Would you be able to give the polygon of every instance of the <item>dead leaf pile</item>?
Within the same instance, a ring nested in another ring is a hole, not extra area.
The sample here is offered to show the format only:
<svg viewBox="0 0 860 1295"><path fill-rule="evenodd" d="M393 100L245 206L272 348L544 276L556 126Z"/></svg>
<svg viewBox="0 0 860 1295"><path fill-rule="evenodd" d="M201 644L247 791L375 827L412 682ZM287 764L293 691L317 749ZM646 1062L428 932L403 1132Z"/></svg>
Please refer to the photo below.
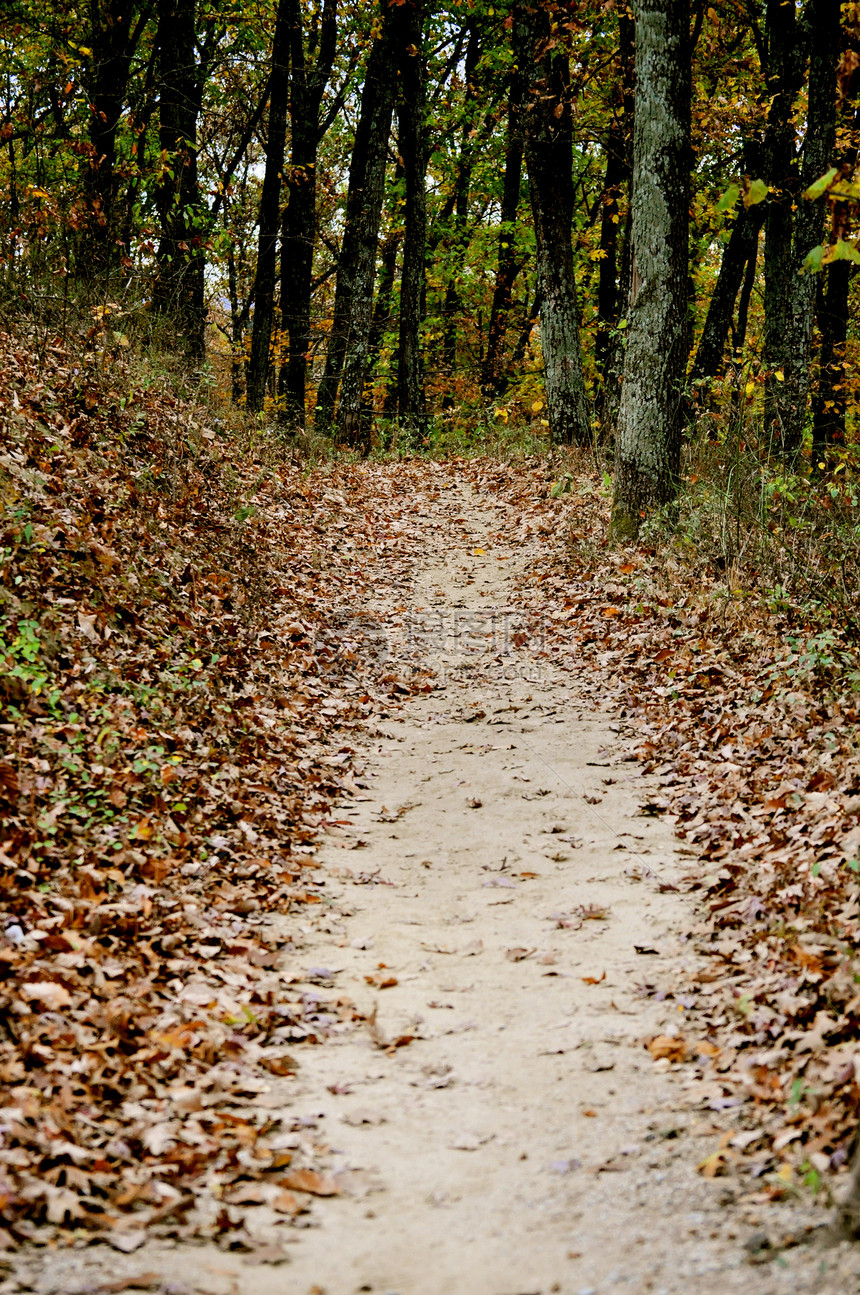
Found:
<svg viewBox="0 0 860 1295"><path fill-rule="evenodd" d="M368 509L356 469L334 468L308 476L271 450L247 448L211 412L136 374L130 359L0 334L0 1104L0 1249L31 1238L90 1233L132 1250L149 1231L215 1236L228 1245L249 1244L257 1219L290 1220L333 1186L318 1175L319 1139L289 1097L295 1050L355 1026L356 1012L334 987L308 982L300 960L300 934L279 915L325 920L331 905L313 863L313 843L332 818L332 802L356 788L353 743L356 727L430 682L387 657L388 628L362 614L365 596L406 582L416 529L409 467L377 473L375 508Z"/></svg>

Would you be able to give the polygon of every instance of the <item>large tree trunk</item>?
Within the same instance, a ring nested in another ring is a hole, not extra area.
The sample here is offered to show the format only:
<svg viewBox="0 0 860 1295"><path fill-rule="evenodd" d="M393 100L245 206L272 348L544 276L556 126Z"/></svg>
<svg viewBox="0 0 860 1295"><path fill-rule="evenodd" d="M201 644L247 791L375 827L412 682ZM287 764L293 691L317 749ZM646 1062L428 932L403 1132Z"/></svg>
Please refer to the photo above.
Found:
<svg viewBox="0 0 860 1295"><path fill-rule="evenodd" d="M426 413L421 331L424 292L427 225L425 180L427 159L426 114L426 75L423 28L426 9L425 0L404 0L392 12L392 31L399 74L400 97L397 108L399 150L403 161L406 193L404 221L403 257L401 275L397 386L398 412L403 427L408 430L421 431Z"/></svg>
<svg viewBox="0 0 860 1295"><path fill-rule="evenodd" d="M821 342L818 385L813 400L813 464L818 472L823 461L826 467L828 447L844 442L849 393L846 383L846 348L849 319L849 293L852 265L846 261L837 261L827 265L818 308ZM854 64L855 51L847 50L838 74L842 86L841 123L848 132L848 145L840 160L841 178L850 182L857 164L858 154L857 140L860 133L860 112L857 101L860 90L860 67ZM832 244L844 237L852 216L852 203L836 202L833 207L829 239Z"/></svg>
<svg viewBox="0 0 860 1295"><path fill-rule="evenodd" d="M379 360L385 331L392 323L393 300L397 269L397 262L403 235L399 228L394 228L385 238L380 249L380 267L379 284L374 305L368 350L368 371L373 370ZM383 413L388 416L395 414L397 409L396 373L393 380L389 380L383 401Z"/></svg>
<svg viewBox="0 0 860 1295"><path fill-rule="evenodd" d="M455 182L453 236L447 241L446 252L451 266L443 306L443 362L446 378L450 381L456 373L456 347L461 311L459 283L469 240L468 221L469 198L474 161L474 107L479 98L476 73L481 54L481 37L478 25L474 21L469 24L469 34L464 63L465 87L460 153ZM445 401L449 406L454 404L453 396L449 394Z"/></svg>
<svg viewBox="0 0 860 1295"><path fill-rule="evenodd" d="M619 16L619 42L620 78L606 145L606 165L601 210L600 258L597 303L597 332L595 344L595 364L600 380L601 389L600 406L606 407L605 389L612 382L614 353L613 336L619 322L621 302L618 259L620 214L619 204L623 183L629 183L632 163L632 134L634 115L634 56L635 26L632 18L621 12Z"/></svg>
<svg viewBox="0 0 860 1295"><path fill-rule="evenodd" d="M160 100L160 145L170 170L165 169L155 195L161 221L161 236L157 256L158 268L155 296L156 307L175 324L177 335L189 355L194 361L202 361L205 351L205 313L203 233L203 212L198 182L197 125L202 96L201 74L196 62L196 27L195 0L159 0Z"/></svg>
<svg viewBox="0 0 860 1295"><path fill-rule="evenodd" d="M512 303L513 288L521 267L517 236L517 223L522 175L524 147L521 122L524 81L521 70L512 73L509 93L505 161L498 239L498 258L494 290L488 327L487 346L481 373L481 390L489 398L503 390L504 350Z"/></svg>
<svg viewBox="0 0 860 1295"><path fill-rule="evenodd" d="M794 220L793 277L789 302L789 346L786 353L785 382L780 393L783 453L796 456L802 444L809 392L809 371L812 367L812 325L815 318L816 276L803 271L803 261L824 236L826 198L811 199L800 197ZM837 70L841 8L838 0L808 0L806 18L809 47L809 85L807 101L807 127L803 147L803 162L800 168L800 193L820 178L832 163L837 129Z"/></svg>
<svg viewBox="0 0 860 1295"><path fill-rule="evenodd" d="M765 313L763 359L765 374L765 422L775 443L782 441L780 398L780 383L775 374L784 370L789 342L789 320L792 273L792 208L797 196L795 158L795 130L792 117L795 100L802 82L803 60L800 48L795 0L765 0L765 33L768 56L765 79L771 101L767 132L766 178L772 190L768 200L765 221L764 273L765 277L764 308Z"/></svg>
<svg viewBox="0 0 860 1295"><path fill-rule="evenodd" d="M291 145L287 184L288 198L282 224L280 289L282 327L288 339L287 360L279 375L279 390L284 406L281 416L291 425L304 429L308 360L311 343L311 309L313 258L316 238L316 171L318 147L321 136L320 109L336 52L337 0L324 0L317 30L309 33L308 45L318 51L311 67L306 65L305 41L300 0L290 0L291 56L292 74L290 104Z"/></svg>
<svg viewBox="0 0 860 1295"><path fill-rule="evenodd" d="M793 255L793 276L790 295L789 336L784 376L785 380L780 396L782 408L783 452L794 457L801 448L808 403L817 281L815 274L803 271L803 261L812 249L821 244L825 229L826 201L824 197L814 200L799 197L794 224ZM810 50L807 121L800 180L801 193L824 174L833 161L836 131L836 70L838 62L841 0L808 0L805 17Z"/></svg>
<svg viewBox="0 0 860 1295"><path fill-rule="evenodd" d="M819 318L821 337L818 384L813 401L813 461L816 466L825 461L828 448L844 441L848 396L845 379L845 350L848 333L849 309L850 263L837 262L827 266L827 275Z"/></svg>
<svg viewBox="0 0 860 1295"><path fill-rule="evenodd" d="M690 183L690 109L689 6L686 0L636 0L636 76L632 231L632 286L618 432L611 536L622 540L636 535L644 515L674 499L679 480L683 390L687 355L689 189Z"/></svg>
<svg viewBox="0 0 860 1295"><path fill-rule="evenodd" d="M527 0L514 12L516 61L528 78L524 112L525 155L536 240L536 265L546 401L552 443L590 445L592 437L582 364L572 241L573 194L572 169L572 122L568 55L561 42L552 39L552 23L561 15L561 6Z"/></svg>
<svg viewBox="0 0 860 1295"><path fill-rule="evenodd" d="M270 84L270 100L266 147L266 160L260 206L255 299L250 358L247 385L247 407L258 412L263 406L269 369L269 357L274 307L281 178L285 155L291 33L290 20L292 0L279 0L273 44Z"/></svg>
<svg viewBox="0 0 860 1295"><path fill-rule="evenodd" d="M83 67L83 79L91 106L89 141L92 150L89 168L84 172L84 196L87 218L78 249L77 268L82 277L91 278L117 266L120 253L117 235L117 132L126 106L131 63L141 35L153 12L152 3L135 3L131 0L89 0L90 30L87 36L92 50Z"/></svg>
<svg viewBox="0 0 860 1295"><path fill-rule="evenodd" d="M379 230L384 194L388 143L393 113L394 75L391 38L386 25L372 46L367 65L351 161L342 243L338 265L332 325L326 356L325 370L318 391L315 415L316 431L327 432L331 425L346 356L357 378L350 388L350 406L340 422L345 435L353 426L357 411L353 386L357 386L359 402L363 390L368 359Z"/></svg>

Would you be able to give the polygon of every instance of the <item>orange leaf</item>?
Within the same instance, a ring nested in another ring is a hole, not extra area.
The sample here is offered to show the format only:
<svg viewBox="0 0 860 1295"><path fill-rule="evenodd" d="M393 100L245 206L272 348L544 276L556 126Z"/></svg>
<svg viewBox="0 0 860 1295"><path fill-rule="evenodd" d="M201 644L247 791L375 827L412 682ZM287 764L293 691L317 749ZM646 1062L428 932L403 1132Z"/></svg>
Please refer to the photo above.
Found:
<svg viewBox="0 0 860 1295"><path fill-rule="evenodd" d="M340 1194L340 1188L334 1179L310 1169L299 1169L292 1172L282 1180L280 1185L287 1189L304 1192L323 1197L334 1196Z"/></svg>
<svg viewBox="0 0 860 1295"><path fill-rule="evenodd" d="M688 1043L681 1036L674 1036L658 1035L649 1040L646 1045L653 1058L657 1060L665 1058L672 1062L683 1062L686 1058L688 1050Z"/></svg>
<svg viewBox="0 0 860 1295"><path fill-rule="evenodd" d="M272 1207L276 1212L293 1216L305 1211L306 1207L302 1206L299 1202L297 1197L289 1190L284 1190L272 1201Z"/></svg>

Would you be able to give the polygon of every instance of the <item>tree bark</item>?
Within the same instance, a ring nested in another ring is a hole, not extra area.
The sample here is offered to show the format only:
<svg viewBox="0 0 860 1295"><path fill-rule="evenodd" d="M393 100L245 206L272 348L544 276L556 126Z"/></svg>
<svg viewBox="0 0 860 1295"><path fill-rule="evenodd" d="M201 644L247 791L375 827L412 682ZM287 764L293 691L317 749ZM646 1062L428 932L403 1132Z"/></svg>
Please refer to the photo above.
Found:
<svg viewBox="0 0 860 1295"><path fill-rule="evenodd" d="M618 327L620 303L618 255L620 214L619 201L623 183L629 183L632 163L632 134L634 115L634 53L635 29L633 19L622 13L619 17L619 57L621 68L617 96L606 142L606 165L601 203L601 221L599 274L597 300L597 332L595 344L595 364L603 390L612 379L613 331Z"/></svg>
<svg viewBox="0 0 860 1295"><path fill-rule="evenodd" d="M487 347L481 374L481 391L489 399L503 390L503 364L505 341L511 312L513 288L521 267L517 236L517 220L520 198L524 150L521 119L522 115L524 80L521 70L512 72L508 102L505 163L498 235L498 258L494 290L488 326Z"/></svg>
<svg viewBox="0 0 860 1295"><path fill-rule="evenodd" d="M196 23L195 0L159 0L160 100L160 146L167 163L155 195L161 221L161 236L157 255L158 269L154 298L157 308L175 324L177 336L191 359L198 363L205 355L204 218L198 182L197 125L202 99L202 80L196 60Z"/></svg>
<svg viewBox="0 0 860 1295"><path fill-rule="evenodd" d="M400 96L397 107L399 148L403 163L406 192L402 266L401 273L397 387L398 413L402 427L408 431L421 432L426 418L426 405L421 337L425 275L427 224L425 181L427 160L426 103L426 75L423 28L426 10L425 0L404 0L392 13L392 31L399 74Z"/></svg>
<svg viewBox="0 0 860 1295"><path fill-rule="evenodd" d="M679 480L683 390L687 356L691 84L689 50L689 6L687 0L636 0L636 74L632 229L632 286L618 432L611 537L622 540L636 536L643 516L674 499Z"/></svg>
<svg viewBox="0 0 860 1295"><path fill-rule="evenodd" d="M793 275L789 305L789 340L780 402L782 406L782 450L788 456L796 456L802 444L809 395L817 276L803 269L804 259L812 249L821 244L825 227L826 201L823 196L815 201L799 197L794 223L793 256ZM810 51L807 120L800 178L801 193L824 174L833 161L836 132L836 70L838 62L841 0L809 0L805 17Z"/></svg>
<svg viewBox="0 0 860 1295"><path fill-rule="evenodd" d="M457 333L460 321L461 305L459 281L469 240L468 221L469 198L474 164L473 125L473 110L479 96L476 73L482 50L481 34L477 23L473 21L469 23L469 33L464 62L465 87L459 161L455 181L454 228L446 248L451 265L443 306L443 341L442 356L446 379L451 380L456 372ZM445 401L448 408L455 402L449 391Z"/></svg>
<svg viewBox="0 0 860 1295"><path fill-rule="evenodd" d="M767 131L766 178L772 189L765 216L764 287L764 329L763 360L765 372L765 422L775 443L781 442L780 384L774 373L784 371L787 357L792 271L792 207L797 198L795 136L792 114L796 97L802 82L803 60L800 49L795 0L765 0L765 36L767 52L766 85L771 101Z"/></svg>
<svg viewBox="0 0 860 1295"><path fill-rule="evenodd" d="M309 33L308 44L318 50L315 60L309 66L305 51L305 39L301 0L290 0L291 80L290 109L291 145L287 184L288 198L282 221L280 279L282 327L288 340L287 359L279 374L279 394L283 403L282 419L289 424L304 429L308 364L311 342L311 311L313 259L316 236L316 165L321 134L320 109L336 52L337 0L324 0L317 31Z"/></svg>
<svg viewBox="0 0 860 1295"><path fill-rule="evenodd" d="M247 407L258 413L263 407L269 369L271 335L273 323L281 178L285 153L290 61L291 29L290 23L292 0L279 0L273 42L265 169L260 203L257 266L255 285L255 299L250 358L247 383Z"/></svg>
<svg viewBox="0 0 860 1295"><path fill-rule="evenodd" d="M562 14L561 5L528 0L516 7L514 20L516 62L527 77L524 113L525 155L536 240L536 272L547 410L552 444L592 444L592 433L582 365L572 239L573 195L572 168L572 118L570 98L569 58L561 42L552 40L552 23Z"/></svg>
<svg viewBox="0 0 860 1295"><path fill-rule="evenodd" d="M363 391L368 360L379 231L384 196L387 153L393 113L394 75L390 35L383 10L383 28L370 50L361 97L360 113L352 151L342 243L338 265L333 316L324 372L318 391L315 418L316 430L325 433L330 429L347 354L357 379L349 388L352 405L341 421L341 434L349 435L358 412L353 389L357 384L359 402Z"/></svg>
<svg viewBox="0 0 860 1295"><path fill-rule="evenodd" d="M397 267L397 261L402 240L401 231L396 228L390 232L383 241L380 251L380 273L370 332L368 363L369 371L374 368L379 358L385 331L392 321L393 298ZM390 416L397 412L397 389L396 378L388 383L383 403L383 413Z"/></svg>
<svg viewBox="0 0 860 1295"><path fill-rule="evenodd" d="M765 216L764 204L759 204L747 208L741 207L735 218L729 239L724 249L719 273L709 304L703 329L690 374L691 381L702 385L720 372L731 327L737 298L750 262L755 265L757 257L759 236Z"/></svg>
<svg viewBox="0 0 860 1295"><path fill-rule="evenodd" d="M141 36L153 12L152 3L140 4L123 0L89 0L90 28L88 36L92 51L84 66L83 79L92 108L88 131L91 150L90 166L84 174L84 193L87 221L78 249L77 268L83 278L90 279L116 266L120 255L117 237L116 204L118 189L116 172L118 128L127 104L127 94L132 60Z"/></svg>
<svg viewBox="0 0 860 1295"><path fill-rule="evenodd" d="M818 313L821 338L818 384L813 399L813 464L817 472L822 461L827 465L828 451L831 446L844 442L848 401L845 348L847 343L849 319L849 292L852 268L849 262L837 261L826 266ZM841 178L851 182L858 160L857 138L860 133L860 109L856 106L860 87L860 66L855 61L856 50L848 49L838 72L842 95L839 114L843 125L849 132L849 143L840 160ZM833 207L829 237L831 244L844 237L852 216L852 203L836 202Z"/></svg>

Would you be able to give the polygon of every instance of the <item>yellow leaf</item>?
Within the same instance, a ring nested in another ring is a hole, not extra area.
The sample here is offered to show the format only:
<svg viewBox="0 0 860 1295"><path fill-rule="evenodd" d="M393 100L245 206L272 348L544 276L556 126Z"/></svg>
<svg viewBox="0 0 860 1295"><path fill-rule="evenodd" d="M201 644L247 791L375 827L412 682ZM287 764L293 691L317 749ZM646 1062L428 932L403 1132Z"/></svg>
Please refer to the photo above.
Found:
<svg viewBox="0 0 860 1295"><path fill-rule="evenodd" d="M531 408L532 412L538 413L544 406L542 400L537 400L532 403Z"/></svg>
<svg viewBox="0 0 860 1295"><path fill-rule="evenodd" d="M473 555L480 556L485 555L485 549L479 547L473 548Z"/></svg>
<svg viewBox="0 0 860 1295"><path fill-rule="evenodd" d="M699 1172L707 1178L712 1178L717 1176L725 1171L725 1159L722 1153L718 1151L712 1154L702 1161L697 1167Z"/></svg>
<svg viewBox="0 0 860 1295"><path fill-rule="evenodd" d="M794 1175L793 1167L788 1163L783 1163L777 1172L776 1176L785 1182L791 1182Z"/></svg>
<svg viewBox="0 0 860 1295"><path fill-rule="evenodd" d="M92 57L92 49L88 47L84 46L79 46L78 49L79 53L80 53L86 57Z"/></svg>
<svg viewBox="0 0 860 1295"><path fill-rule="evenodd" d="M751 381L748 381L745 387L745 393L748 398L752 398L755 392L755 383Z"/></svg>
<svg viewBox="0 0 860 1295"><path fill-rule="evenodd" d="M784 374L781 370L777 370L774 375L779 382L784 382L785 380Z"/></svg>

